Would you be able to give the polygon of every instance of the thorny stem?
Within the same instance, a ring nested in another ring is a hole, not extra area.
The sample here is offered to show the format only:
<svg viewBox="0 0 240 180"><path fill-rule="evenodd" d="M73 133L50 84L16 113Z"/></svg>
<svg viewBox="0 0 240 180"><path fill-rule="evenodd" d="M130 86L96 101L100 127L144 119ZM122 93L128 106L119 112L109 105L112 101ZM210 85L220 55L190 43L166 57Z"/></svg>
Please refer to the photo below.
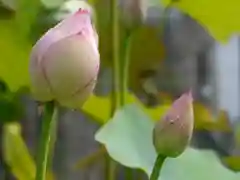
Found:
<svg viewBox="0 0 240 180"><path fill-rule="evenodd" d="M167 157L160 154L159 153L155 161L155 162L150 178L150 180L158 180L162 166Z"/></svg>
<svg viewBox="0 0 240 180"><path fill-rule="evenodd" d="M56 106L54 102L49 102L45 104L44 112L42 122L41 132L39 145L37 155L37 161L36 180L45 180L46 178L47 168L49 164L48 165L49 155L50 150L53 146L51 145L53 138L52 140L54 133L53 134L54 126L55 125L56 125L58 110L57 104Z"/></svg>

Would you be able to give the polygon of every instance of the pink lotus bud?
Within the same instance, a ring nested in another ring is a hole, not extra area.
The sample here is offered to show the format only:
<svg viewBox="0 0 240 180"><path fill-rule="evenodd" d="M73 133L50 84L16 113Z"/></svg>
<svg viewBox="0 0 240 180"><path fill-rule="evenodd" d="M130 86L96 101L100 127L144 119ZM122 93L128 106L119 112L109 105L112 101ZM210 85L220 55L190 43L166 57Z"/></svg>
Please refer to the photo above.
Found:
<svg viewBox="0 0 240 180"><path fill-rule="evenodd" d="M100 57L98 49L98 36L92 24L90 12L85 9L79 9L76 13L68 17L45 33L43 37L36 43L32 50L30 64L30 72L32 93L36 100L41 101L47 101L56 100L62 105L71 108L80 108L91 94L95 86L99 69Z"/></svg>
<svg viewBox="0 0 240 180"><path fill-rule="evenodd" d="M159 121L156 124L153 131L153 143L157 152L157 153L170 157L176 157L180 155L185 149L189 143L190 142L193 130L193 126L194 122L192 102L193 101L191 92L190 92L183 94L180 98L175 101L172 106L163 118Z"/></svg>

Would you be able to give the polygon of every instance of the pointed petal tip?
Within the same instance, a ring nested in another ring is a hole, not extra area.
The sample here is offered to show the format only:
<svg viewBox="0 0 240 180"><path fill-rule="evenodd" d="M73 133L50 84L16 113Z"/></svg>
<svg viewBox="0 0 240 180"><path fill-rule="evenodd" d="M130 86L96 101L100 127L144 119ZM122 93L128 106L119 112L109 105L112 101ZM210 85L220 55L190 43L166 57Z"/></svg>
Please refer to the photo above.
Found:
<svg viewBox="0 0 240 180"><path fill-rule="evenodd" d="M179 98L174 101L173 106L178 105L176 104L180 104L184 102L192 103L193 101L192 91L190 90L182 94Z"/></svg>
<svg viewBox="0 0 240 180"><path fill-rule="evenodd" d="M90 14L90 11L88 9L84 8L79 8L75 14Z"/></svg>
<svg viewBox="0 0 240 180"><path fill-rule="evenodd" d="M186 95L192 102L193 100L192 89L189 89L188 91L183 94L184 95Z"/></svg>

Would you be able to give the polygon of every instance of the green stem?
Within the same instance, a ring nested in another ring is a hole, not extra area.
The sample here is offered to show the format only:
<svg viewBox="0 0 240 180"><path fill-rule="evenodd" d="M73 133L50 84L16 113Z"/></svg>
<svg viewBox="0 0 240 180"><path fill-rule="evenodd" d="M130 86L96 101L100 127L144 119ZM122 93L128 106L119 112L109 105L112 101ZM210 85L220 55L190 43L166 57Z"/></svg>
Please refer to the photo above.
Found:
<svg viewBox="0 0 240 180"><path fill-rule="evenodd" d="M126 39L125 40L124 47L123 47L125 51L124 52L124 59L123 63L124 61L122 68L123 68L122 71L122 101L121 101L123 106L124 104L125 106L127 99L128 88L129 76L129 68L130 60L131 44L131 38L132 40L130 33L127 33Z"/></svg>
<svg viewBox="0 0 240 180"><path fill-rule="evenodd" d="M109 162L108 171L108 175L107 179L110 180L115 180L116 178L115 179L116 175L117 167L117 163L111 159L110 158L109 156Z"/></svg>
<svg viewBox="0 0 240 180"><path fill-rule="evenodd" d="M112 23L112 44L113 68L113 85L112 112L112 116L115 112L115 111L121 107L121 97L120 93L121 89L121 84L120 79L121 81L120 74L120 62L119 43L119 19L118 14L119 16L118 9L118 0L111 0L111 14L112 20L111 25ZM115 174L117 167L117 163L110 159L109 166L107 173L107 179L110 180L114 180L115 178Z"/></svg>
<svg viewBox="0 0 240 180"><path fill-rule="evenodd" d="M37 155L37 165L36 176L36 180L45 180L47 171L49 157L49 153L51 146L50 144L52 140L52 138L54 127L55 121L57 121L56 115L53 114L57 114L58 108L53 102L47 102L45 106L44 113L42 121L41 133L39 145Z"/></svg>
<svg viewBox="0 0 240 180"><path fill-rule="evenodd" d="M76 170L84 168L87 168L93 164L98 160L103 157L104 157L105 153L106 155L106 151L105 147L100 147L97 151L91 154L83 159L82 159L78 162L77 163L74 167L75 171Z"/></svg>
<svg viewBox="0 0 240 180"><path fill-rule="evenodd" d="M125 170L125 180L133 180L134 178L134 169L129 168L125 167L124 172Z"/></svg>
<svg viewBox="0 0 240 180"><path fill-rule="evenodd" d="M167 157L160 154L159 154L156 159L152 172L150 178L150 180L158 180L162 166L164 162Z"/></svg>
<svg viewBox="0 0 240 180"><path fill-rule="evenodd" d="M112 26L112 45L113 53L112 51L113 59L113 92L114 96L113 101L114 101L113 105L113 109L112 113L114 113L116 109L117 109L121 106L120 93L121 87L120 89L121 85L120 79L121 81L120 74L120 62L119 43L119 26L118 7L118 1L116 0L111 0L111 8Z"/></svg>
<svg viewBox="0 0 240 180"><path fill-rule="evenodd" d="M55 106L55 111L53 113L52 120L53 118L52 127L51 133L50 137L51 136L49 144L48 162L48 164L47 168L52 168L53 162L52 162L54 154L55 143L57 138L57 121L59 113L59 109L56 107Z"/></svg>

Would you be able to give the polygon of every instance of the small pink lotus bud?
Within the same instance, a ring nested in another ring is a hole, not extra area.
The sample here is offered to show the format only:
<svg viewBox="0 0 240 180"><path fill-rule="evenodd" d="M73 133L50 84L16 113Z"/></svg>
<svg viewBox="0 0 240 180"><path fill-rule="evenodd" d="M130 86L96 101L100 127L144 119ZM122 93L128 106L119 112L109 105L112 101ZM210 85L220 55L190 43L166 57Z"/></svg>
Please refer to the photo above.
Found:
<svg viewBox="0 0 240 180"><path fill-rule="evenodd" d="M41 101L47 101L56 100L62 105L71 108L80 108L91 94L95 86L99 69L100 57L98 49L98 36L92 24L90 12L87 10L82 8L72 15L67 18L45 33L41 39L36 43L32 50L30 64L30 73L32 93L36 100Z"/></svg>
<svg viewBox="0 0 240 180"><path fill-rule="evenodd" d="M194 122L192 102L193 101L191 92L190 92L183 94L180 98L175 101L172 106L163 118L159 121L156 124L153 131L153 143L157 152L157 153L170 157L176 157L180 155L185 149L189 143L190 142L193 130L193 126Z"/></svg>

